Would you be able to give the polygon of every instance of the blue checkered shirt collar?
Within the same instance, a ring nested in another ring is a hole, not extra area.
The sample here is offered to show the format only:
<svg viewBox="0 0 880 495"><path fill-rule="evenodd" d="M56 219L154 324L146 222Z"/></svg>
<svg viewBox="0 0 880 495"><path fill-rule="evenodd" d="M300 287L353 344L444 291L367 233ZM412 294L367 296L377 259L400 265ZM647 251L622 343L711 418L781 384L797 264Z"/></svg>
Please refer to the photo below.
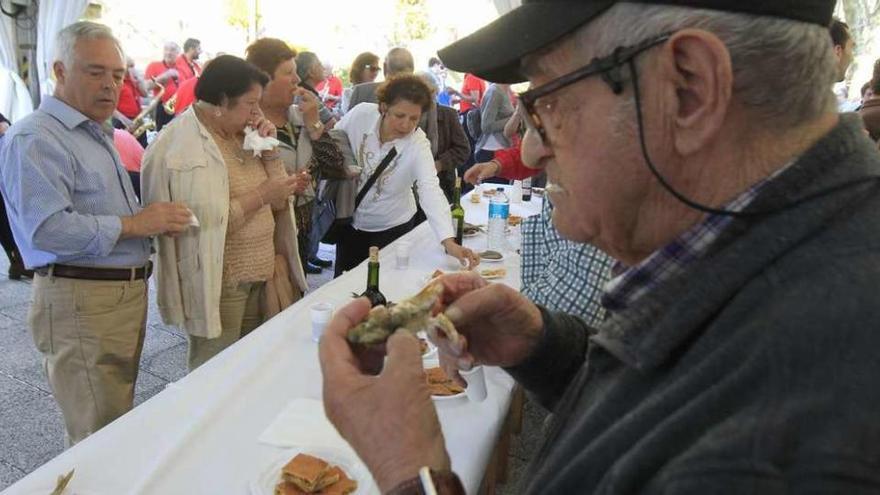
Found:
<svg viewBox="0 0 880 495"><path fill-rule="evenodd" d="M711 214L701 222L697 224L635 266L628 267L617 261L612 269L613 278L605 285L601 303L607 311L620 312L630 307L640 298L665 281L681 273L691 264L705 255L711 246L734 220L732 215ZM789 166L794 160L768 177L760 181L721 208L737 212L743 210L753 202L764 186Z"/></svg>

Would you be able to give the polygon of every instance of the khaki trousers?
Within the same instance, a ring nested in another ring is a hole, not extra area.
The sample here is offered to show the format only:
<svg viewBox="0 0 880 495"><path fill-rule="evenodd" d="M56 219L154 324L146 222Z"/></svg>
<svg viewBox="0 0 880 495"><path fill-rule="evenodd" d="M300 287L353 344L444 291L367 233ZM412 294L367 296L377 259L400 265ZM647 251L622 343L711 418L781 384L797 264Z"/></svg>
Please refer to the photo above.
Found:
<svg viewBox="0 0 880 495"><path fill-rule="evenodd" d="M103 281L79 280L36 275L33 284L32 302L29 314L29 323L37 349L43 354L44 371L64 417L69 444L73 445L132 409L139 362L144 342L147 313L147 285L145 280L125 281Z"/></svg>
<svg viewBox="0 0 880 495"><path fill-rule="evenodd" d="M188 369L192 371L252 331L265 321L265 316L261 302L265 281L255 283L244 283L237 286L224 286L221 290L220 304L221 336L211 339L189 335L188 360Z"/></svg>

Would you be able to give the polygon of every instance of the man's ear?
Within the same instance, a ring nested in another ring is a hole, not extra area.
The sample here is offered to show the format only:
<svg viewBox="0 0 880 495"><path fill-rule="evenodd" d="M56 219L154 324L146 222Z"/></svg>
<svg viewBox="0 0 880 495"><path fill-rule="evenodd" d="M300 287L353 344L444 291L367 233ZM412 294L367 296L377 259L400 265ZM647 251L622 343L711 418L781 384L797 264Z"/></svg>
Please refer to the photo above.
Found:
<svg viewBox="0 0 880 495"><path fill-rule="evenodd" d="M63 84L65 81L67 69L64 64L60 61L55 61L53 64L53 72L55 76L56 80L59 84Z"/></svg>
<svg viewBox="0 0 880 495"><path fill-rule="evenodd" d="M380 114L384 116L387 111L387 105L384 103L379 103L379 110Z"/></svg>
<svg viewBox="0 0 880 495"><path fill-rule="evenodd" d="M706 31L695 29L686 29L675 33L663 49L669 63L664 65L671 73L669 79L674 85L675 104L670 107L675 110L673 123L675 132L674 143L677 152L682 155L692 154L716 138L726 120L731 102L733 86L733 71L729 52L723 42L713 34Z"/></svg>

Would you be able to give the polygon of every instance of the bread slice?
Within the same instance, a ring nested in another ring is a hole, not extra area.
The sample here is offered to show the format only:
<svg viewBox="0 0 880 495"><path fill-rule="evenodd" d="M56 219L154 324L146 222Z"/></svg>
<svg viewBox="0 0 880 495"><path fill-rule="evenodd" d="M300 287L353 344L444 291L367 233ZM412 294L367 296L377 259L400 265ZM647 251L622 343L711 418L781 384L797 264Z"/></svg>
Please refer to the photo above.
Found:
<svg viewBox="0 0 880 495"><path fill-rule="evenodd" d="M335 466L329 471L334 475L338 476L338 481L333 484L328 486L321 491L321 495L347 495L354 492L358 486L357 482L349 478L341 468Z"/></svg>
<svg viewBox="0 0 880 495"><path fill-rule="evenodd" d="M284 480L292 483L307 493L312 493L316 491L319 482L324 476L330 468L329 464L325 461L319 458L306 454L298 454L282 468L282 477Z"/></svg>

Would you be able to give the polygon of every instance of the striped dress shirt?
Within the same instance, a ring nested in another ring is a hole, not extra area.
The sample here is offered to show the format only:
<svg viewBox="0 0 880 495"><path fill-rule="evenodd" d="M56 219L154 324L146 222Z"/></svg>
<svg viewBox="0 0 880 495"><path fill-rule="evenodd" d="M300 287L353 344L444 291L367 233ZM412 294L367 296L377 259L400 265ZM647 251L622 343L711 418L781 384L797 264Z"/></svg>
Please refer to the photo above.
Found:
<svg viewBox="0 0 880 495"><path fill-rule="evenodd" d="M6 202L11 227L26 266L33 268L55 263L93 267L136 267L146 265L150 255L150 240L141 238L119 240L122 226L120 217L134 215L141 210L128 175L113 144L112 131L92 120L57 98L45 96L39 109L14 125L6 135L0 148L0 187Z"/></svg>

